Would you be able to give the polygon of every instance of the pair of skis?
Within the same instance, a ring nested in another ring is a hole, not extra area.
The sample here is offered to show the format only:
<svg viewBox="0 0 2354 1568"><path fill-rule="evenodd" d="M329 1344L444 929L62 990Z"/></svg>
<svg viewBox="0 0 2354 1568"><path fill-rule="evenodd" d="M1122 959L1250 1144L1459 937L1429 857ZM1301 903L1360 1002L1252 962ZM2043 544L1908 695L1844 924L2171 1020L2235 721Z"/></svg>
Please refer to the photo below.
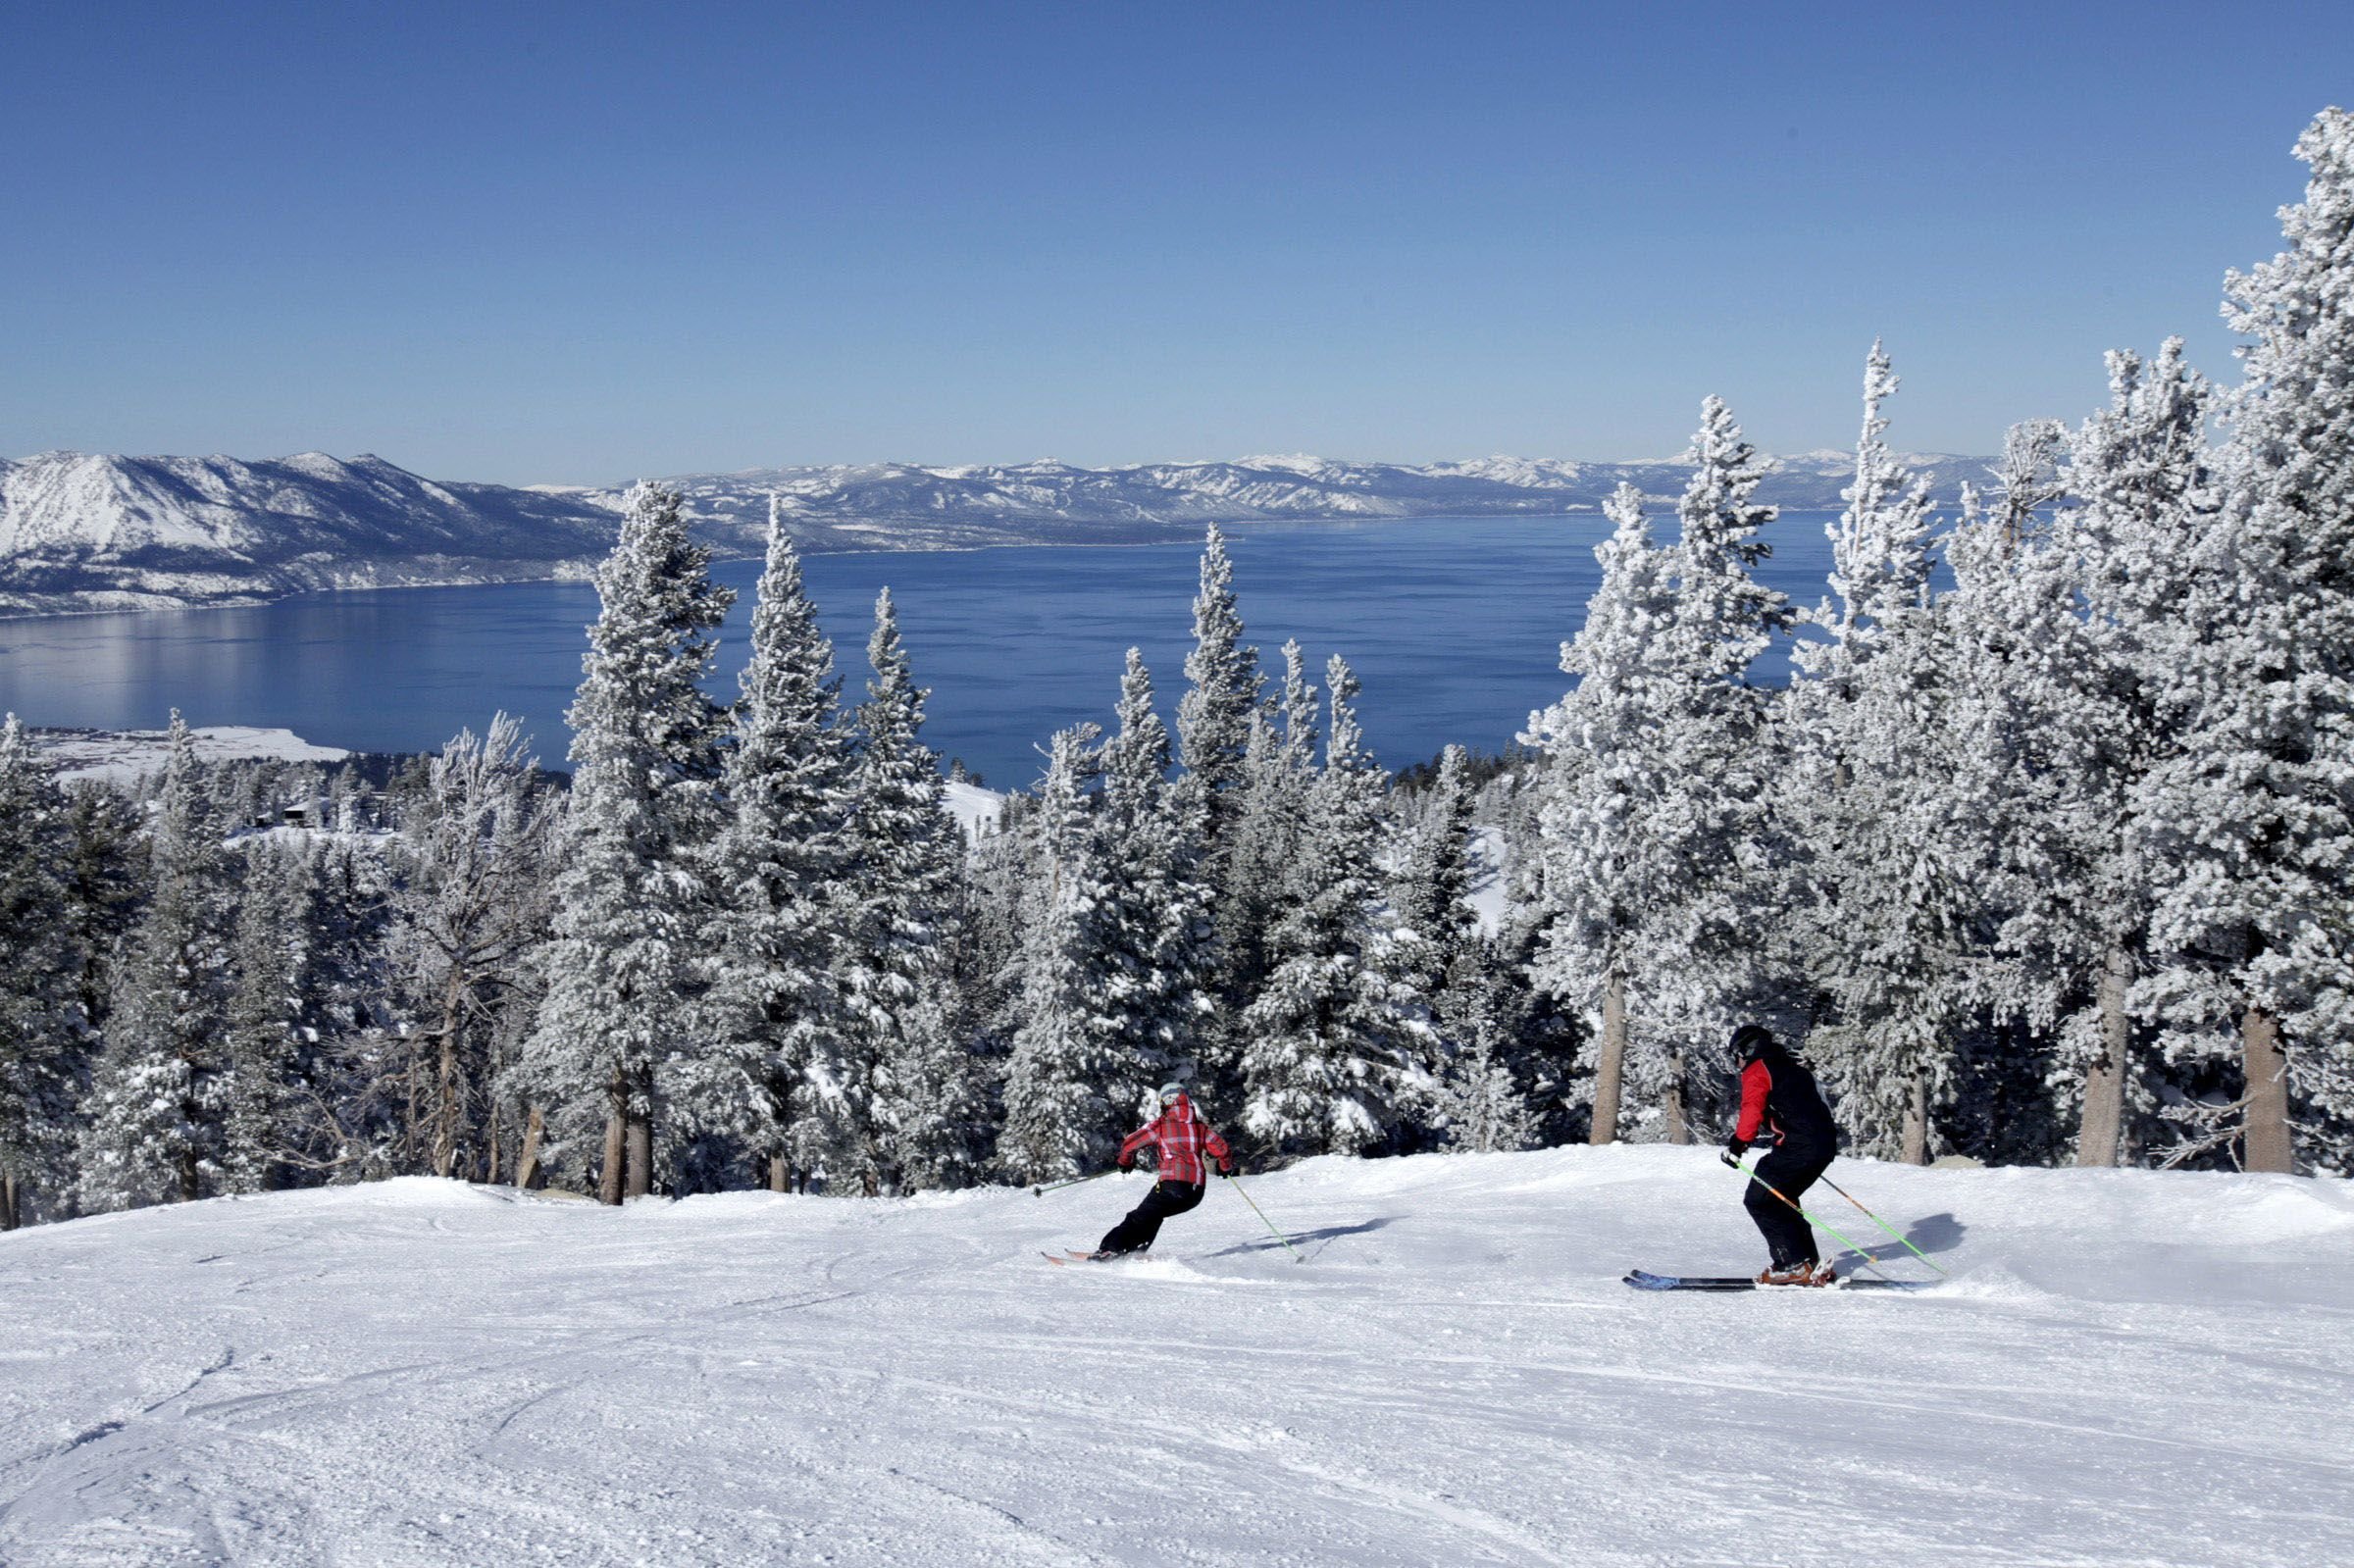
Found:
<svg viewBox="0 0 2354 1568"><path fill-rule="evenodd" d="M1809 1289L1918 1290L1933 1289L1939 1282L1913 1282L1856 1277L1845 1278L1832 1287L1766 1287L1750 1277L1693 1277L1657 1275L1639 1269L1628 1272L1622 1283L1633 1289L1651 1291L1685 1290L1723 1292L1758 1290L1767 1289L1799 1290Z"/></svg>
<svg viewBox="0 0 2354 1568"><path fill-rule="evenodd" d="M1110 1261L1118 1257L1142 1254L1111 1254L1095 1251L1067 1250L1062 1253L1041 1252L1048 1262L1059 1266L1065 1266L1075 1263Z"/></svg>

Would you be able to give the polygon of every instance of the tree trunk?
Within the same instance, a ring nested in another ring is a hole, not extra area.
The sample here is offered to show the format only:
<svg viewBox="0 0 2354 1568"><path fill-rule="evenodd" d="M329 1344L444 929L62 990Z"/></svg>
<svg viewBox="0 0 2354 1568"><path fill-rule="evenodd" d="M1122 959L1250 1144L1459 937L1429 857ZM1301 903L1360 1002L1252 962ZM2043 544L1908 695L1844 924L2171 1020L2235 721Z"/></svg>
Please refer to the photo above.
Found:
<svg viewBox="0 0 2354 1568"><path fill-rule="evenodd" d="M1669 1075L1665 1094L1666 1139L1671 1144L1688 1145L1691 1141L1686 1110L1684 1087L1684 1057L1681 1049L1670 1054Z"/></svg>
<svg viewBox="0 0 2354 1568"><path fill-rule="evenodd" d="M538 1175L538 1151L544 1128L543 1114L536 1104L528 1109L526 1126L515 1169L514 1185L519 1189L527 1189L533 1187Z"/></svg>
<svg viewBox="0 0 2354 1568"><path fill-rule="evenodd" d="M1901 1159L1903 1163L1925 1166L1928 1162L1928 1128L1927 1078L1925 1072L1917 1070L1913 1077L1903 1123Z"/></svg>
<svg viewBox="0 0 2354 1568"><path fill-rule="evenodd" d="M2102 1043L2100 1055L2087 1065L2075 1161L2078 1167L2113 1167L2120 1162L2130 1024L2124 1007L2131 967L2130 953L2123 944L2109 947L2098 988Z"/></svg>
<svg viewBox="0 0 2354 1568"><path fill-rule="evenodd" d="M21 1225L21 1197L17 1174L12 1170L0 1170L0 1232L14 1231Z"/></svg>
<svg viewBox="0 0 2354 1568"><path fill-rule="evenodd" d="M628 1113L625 1197L644 1197L649 1192L651 1168L650 1069L640 1075L640 1092L633 1097Z"/></svg>
<svg viewBox="0 0 2354 1568"><path fill-rule="evenodd" d="M436 1069L436 1100L433 1157L435 1176L447 1179L453 1172L458 1138L460 1110L457 1077L458 1037L461 1025L459 969L453 964L444 993L439 1024Z"/></svg>
<svg viewBox="0 0 2354 1568"><path fill-rule="evenodd" d="M493 1185L497 1183L502 1154L502 1120L494 1103L488 1121L486 1168L481 1179L486 1185Z"/></svg>
<svg viewBox="0 0 2354 1568"><path fill-rule="evenodd" d="M2266 1009L2251 1003L2242 1017L2243 1069L2247 1095L2243 1164L2249 1172L2291 1173L2294 1169L2292 1133L2289 1124L2289 1098L2285 1057L2278 1021Z"/></svg>
<svg viewBox="0 0 2354 1568"><path fill-rule="evenodd" d="M628 1084L621 1071L617 1069L608 1090L609 1108L604 1139L604 1159L599 1178L598 1197L601 1203L618 1206L624 1199L625 1135L627 1121Z"/></svg>
<svg viewBox="0 0 2354 1568"><path fill-rule="evenodd" d="M1597 1064L1594 1105L1589 1139L1592 1145L1614 1143L1620 1107L1622 1077L1627 1038L1624 976L1613 971L1607 980L1604 995L1602 1035Z"/></svg>
<svg viewBox="0 0 2354 1568"><path fill-rule="evenodd" d="M771 1154L768 1163L768 1189L773 1192L784 1193L791 1190L791 1169L788 1157L782 1151Z"/></svg>

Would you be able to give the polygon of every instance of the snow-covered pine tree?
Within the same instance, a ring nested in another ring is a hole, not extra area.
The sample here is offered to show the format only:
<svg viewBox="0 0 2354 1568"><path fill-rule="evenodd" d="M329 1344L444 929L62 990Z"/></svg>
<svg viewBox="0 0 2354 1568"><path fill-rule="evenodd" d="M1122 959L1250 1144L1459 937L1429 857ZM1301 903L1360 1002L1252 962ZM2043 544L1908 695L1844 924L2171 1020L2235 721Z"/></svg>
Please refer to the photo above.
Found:
<svg viewBox="0 0 2354 1568"><path fill-rule="evenodd" d="M2226 399L2229 438L2220 463L2225 508L2184 604L2193 654L2172 696L2183 736L2179 753L2156 772L2141 810L2149 855L2160 882L2153 934L2210 983L2177 985L2164 1000L2177 1018L2196 1010L2195 989L2236 1013L2245 1084L2244 1162L2250 1170L2287 1172L2297 1163L2296 1127L2315 1135L2354 1117L2354 114L2332 107L2307 127L2294 150L2312 169L2303 202L2281 212L2286 247L2272 261L2226 278L2226 320L2243 335L2244 380ZM2323 1137L2308 1142L2311 1157L2342 1166L2344 1143Z"/></svg>
<svg viewBox="0 0 2354 1568"><path fill-rule="evenodd" d="M1105 1008L1111 896L1089 786L1098 772L1094 724L1058 731L1050 742L1049 767L1026 826L1032 837L1032 876L1016 968L1020 978L998 1145L999 1163L1019 1182L1066 1180L1102 1167L1137 1101L1137 1080L1117 1050L1113 1023Z"/></svg>
<svg viewBox="0 0 2354 1568"><path fill-rule="evenodd" d="M944 786L935 754L919 737L927 692L915 685L889 590L879 594L867 659L876 673L858 712L846 835L835 923L840 941L835 983L844 1010L839 1083L828 1089L828 1177L841 1188L875 1194L889 1179L969 1171L979 1154L973 1145L987 1089L969 1053L949 1031L953 1016L944 1004L950 975L954 927L961 918L963 842L958 827L943 808Z"/></svg>
<svg viewBox="0 0 2354 1568"><path fill-rule="evenodd" d="M2001 734L2011 773L1964 820L2005 824L1983 856L2010 889L1998 948L2045 991L2029 1008L2057 1024L2061 1091L2081 1101L2074 1159L2081 1165L2117 1165L2125 1152L2137 1029L2128 994L2146 970L2151 883L2132 822L2132 800L2178 742L2161 703L2185 654L2179 605L2216 506L2206 439L2209 392L2173 338L2153 363L2124 352L2108 356L2113 402L2071 439L2065 484L2073 501L2046 529L2007 504L1990 540L1955 554L1958 604L1969 604L1996 549L2008 571L1994 581L1970 642L2003 652L1987 664L2005 679L1979 701L1981 733Z"/></svg>
<svg viewBox="0 0 2354 1568"><path fill-rule="evenodd" d="M779 1192L801 1185L823 1157L824 1122L814 1102L821 1087L842 1083L832 905L844 855L848 759L837 710L840 682L779 503L772 499L767 552L725 778L728 819L711 855L720 905L713 936L718 971L710 995L713 1034L722 1045L688 1097L701 1106L701 1119L735 1133L765 1156L767 1184Z"/></svg>
<svg viewBox="0 0 2354 1568"><path fill-rule="evenodd" d="M89 1043L86 1023L75 992L83 962L75 923L60 918L71 902L65 870L74 852L66 800L12 712L0 726L0 951L7 959L0 967L0 1232L17 1228L36 1200L53 1209L64 1190L75 1108L83 1088Z"/></svg>
<svg viewBox="0 0 2354 1568"><path fill-rule="evenodd" d="M79 1142L79 1196L86 1209L107 1210L205 1196L217 1173L221 1139L221 1050L228 983L227 923L229 880L224 851L204 814L202 784L188 729L176 710L170 726L170 750L147 834L151 896L129 939L129 950L116 976L108 1032Z"/></svg>
<svg viewBox="0 0 2354 1568"><path fill-rule="evenodd" d="M1772 808L1774 757L1766 723L1771 692L1751 680L1751 668L1795 620L1784 595L1755 579L1754 569L1771 555L1771 545L1758 536L1778 511L1753 499L1767 468L1719 398L1710 397L1694 441L1695 472L1678 503L1680 537L1672 552L1673 611L1664 637L1670 673L1657 739L1669 761L1654 821L1665 864L1676 869L1648 919L1658 935L1652 956L1666 984L1655 996L1663 1037L1670 1042L1662 1059L1643 1064L1658 1081L1669 1141L1687 1140L1687 1060L1680 1040L1720 1035L1731 1009L1753 1005L1773 979L1755 938L1760 911L1788 907L1787 855Z"/></svg>
<svg viewBox="0 0 2354 1568"><path fill-rule="evenodd" d="M1220 530L1209 526L1200 569L1200 585L1194 606L1195 643L1183 666L1189 684L1179 704L1178 731L1183 767L1202 786L1207 814L1203 832L1211 851L1219 850L1239 810L1252 718L1259 703L1261 683L1255 649L1243 643L1244 627L1232 582L1232 568Z"/></svg>
<svg viewBox="0 0 2354 1568"><path fill-rule="evenodd" d="M2008 432L1992 513L1973 486L1964 485L1960 520L1943 546L1956 585L1938 600L1934 622L1946 667L1932 740L1922 742L1944 765L1936 786L1954 863L1970 885L1971 958L1967 988L1976 1018L1963 1037L1956 1099L1942 1120L1971 1151L2001 1162L2050 1159L2062 1141L2051 1086L2056 1022L2079 999L2081 956L2064 936L2062 917L2088 893L2075 854L2078 823L2053 806L2088 746L2098 744L2108 705L2092 667L2082 616L2082 575L2043 509L2064 493L2057 467L2068 433L2056 421L2029 421Z"/></svg>
<svg viewBox="0 0 2354 1568"><path fill-rule="evenodd" d="M1514 1068L1515 1045L1498 1005L1501 986L1489 978L1477 954L1465 953L1458 961L1445 1017L1455 1044L1446 1062L1437 1099L1439 1118L1451 1146L1475 1152L1510 1152L1535 1145L1542 1118Z"/></svg>
<svg viewBox="0 0 2354 1568"><path fill-rule="evenodd" d="M692 1048L700 995L696 968L709 898L704 849L718 826L717 782L727 716L701 689L715 654L714 635L734 595L709 579L707 550L690 541L676 491L640 483L631 494L616 545L596 575L601 606L568 722L573 730L574 796L556 887L553 937L540 951L547 987L528 1049L527 1071L556 1107L580 1119L601 1100L607 1127L598 1196L610 1204L650 1190L656 1065L677 1050Z"/></svg>
<svg viewBox="0 0 2354 1568"><path fill-rule="evenodd" d="M85 1027L101 1039L109 1019L115 971L145 892L141 811L126 789L105 781L81 781L67 793L66 819L70 843L68 856L60 868L66 890L62 922L78 956L73 996Z"/></svg>
<svg viewBox="0 0 2354 1568"><path fill-rule="evenodd" d="M1198 1073L1203 1037L1213 1008L1203 986L1210 960L1210 890L1202 879L1203 851L1197 784L1171 784L1169 733L1154 710L1152 681L1138 649L1128 649L1116 714L1117 728L1100 749L1102 784L1095 819L1097 852L1106 885L1104 919L1100 928L1104 987L1100 999L1112 1054L1124 1065L1111 1087L1115 1102L1141 1106L1151 1088L1173 1073Z"/></svg>
<svg viewBox="0 0 2354 1568"><path fill-rule="evenodd" d="M226 1193L251 1193L273 1189L283 1184L285 1154L292 1141L292 1106L301 1086L297 1030L310 961L307 916L312 903L311 867L303 846L264 834L242 843L245 868L232 936L232 981L226 1011L220 1084L222 1125L219 1187Z"/></svg>
<svg viewBox="0 0 2354 1568"><path fill-rule="evenodd" d="M1243 641L1244 632L1223 533L1213 524L1207 531L1194 609L1195 643L1183 665L1188 683L1177 708L1177 738L1185 787L1177 802L1199 818L1194 831L1202 840L1200 878L1209 890L1212 924L1203 982L1212 1005L1199 1044L1195 1097L1212 1117L1226 1117L1240 1105L1240 1017L1257 978L1256 880L1259 869L1245 843L1245 819L1254 812L1254 785L1268 758L1253 752L1264 721L1260 709L1263 682L1256 649Z"/></svg>
<svg viewBox="0 0 2354 1568"><path fill-rule="evenodd" d="M417 1096L427 1107L426 1167L446 1178L482 1151L492 1131L493 1039L509 997L524 981L530 950L547 936L556 813L535 781L536 765L518 721L501 711L481 738L463 729L429 762L422 792L403 809L389 848L394 876L388 952L407 1014L415 1021Z"/></svg>
<svg viewBox="0 0 2354 1568"><path fill-rule="evenodd" d="M1603 572L1577 637L1561 645L1560 666L1577 682L1558 703L1532 715L1522 741L1547 755L1535 861L1527 877L1525 903L1536 931L1529 969L1534 983L1571 1007L1600 1009L1590 1139L1600 1145L1619 1137L1624 1071L1630 1039L1629 991L1647 982L1655 954L1652 927L1680 872L1655 820L1674 761L1659 744L1660 724L1669 705L1668 632L1675 613L1671 553L1655 544L1638 490L1622 482L1605 507L1614 532L1595 550Z"/></svg>
<svg viewBox="0 0 2354 1568"><path fill-rule="evenodd" d="M1427 1031L1427 1001L1391 965L1393 941L1382 907L1379 868L1386 780L1366 750L1353 705L1359 684L1337 654L1326 670L1329 721L1325 765L1306 794L1305 826L1277 920L1267 941L1269 974L1247 1013L1245 1127L1268 1148L1296 1152L1358 1152L1381 1142L1393 1131L1396 1104L1407 1087L1408 1062L1419 1053L1410 1038Z"/></svg>
<svg viewBox="0 0 2354 1568"><path fill-rule="evenodd" d="M1389 893L1405 948L1400 958L1419 990L1435 997L1446 987L1462 955L1477 948L1478 915L1470 903L1473 795L1467 776L1467 758L1463 746L1450 743L1443 751L1425 813L1399 835L1404 841Z"/></svg>
<svg viewBox="0 0 2354 1568"><path fill-rule="evenodd" d="M1886 443L1885 402L1899 385L1883 347L1875 341L1866 363L1863 427L1847 507L1833 527L1832 600L1813 617L1828 639L1793 650L1808 679L1793 683L1782 703L1779 733L1789 759L1778 803L1792 846L1805 855L1814 899L1800 928L1813 937L1798 953L1806 986L1827 999L1830 1015L1810 1040L1836 1088L1841 1117L1873 1150L1926 1162L1933 1108L1951 1097L1966 1010L1971 879L1954 835L1938 720L1951 699L1952 678L1930 599L1930 517L1926 481L1910 481Z"/></svg>

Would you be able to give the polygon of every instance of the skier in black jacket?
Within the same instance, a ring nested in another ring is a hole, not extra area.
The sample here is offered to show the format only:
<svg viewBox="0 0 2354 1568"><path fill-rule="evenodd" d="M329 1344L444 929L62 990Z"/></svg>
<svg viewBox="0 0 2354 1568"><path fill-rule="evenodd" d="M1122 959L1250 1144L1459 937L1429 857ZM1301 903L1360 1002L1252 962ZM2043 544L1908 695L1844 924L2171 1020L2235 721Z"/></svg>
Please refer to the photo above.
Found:
<svg viewBox="0 0 2354 1568"><path fill-rule="evenodd" d="M1771 1142L1771 1150L1758 1162L1743 1202L1768 1244L1771 1263L1757 1279L1760 1285L1828 1285L1835 1276L1820 1260L1811 1226L1793 1205L1821 1175L1838 1151L1837 1128L1811 1072L1765 1029L1754 1024L1741 1027L1731 1037L1730 1050L1740 1069L1741 1114L1724 1155L1727 1164L1735 1164L1753 1143Z"/></svg>

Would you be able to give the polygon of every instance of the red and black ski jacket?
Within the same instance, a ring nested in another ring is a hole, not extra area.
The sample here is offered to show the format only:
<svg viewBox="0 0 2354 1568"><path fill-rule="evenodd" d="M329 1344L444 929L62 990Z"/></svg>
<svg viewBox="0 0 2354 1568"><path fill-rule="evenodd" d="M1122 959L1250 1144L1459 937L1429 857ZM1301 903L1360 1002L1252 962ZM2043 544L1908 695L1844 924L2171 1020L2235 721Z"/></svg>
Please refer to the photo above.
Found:
<svg viewBox="0 0 2354 1568"><path fill-rule="evenodd" d="M1750 1049L1741 1071L1741 1110L1733 1138L1742 1142L1773 1141L1785 1146L1834 1153L1839 1145L1835 1124L1812 1073L1778 1042L1767 1042Z"/></svg>
<svg viewBox="0 0 2354 1568"><path fill-rule="evenodd" d="M1221 1169L1228 1168L1231 1156L1229 1146L1217 1133L1196 1115L1189 1098L1181 1093L1158 1117L1127 1138L1120 1150L1119 1161L1125 1167L1140 1149L1150 1144L1158 1147L1158 1179L1198 1186L1205 1182L1204 1151L1219 1162Z"/></svg>

